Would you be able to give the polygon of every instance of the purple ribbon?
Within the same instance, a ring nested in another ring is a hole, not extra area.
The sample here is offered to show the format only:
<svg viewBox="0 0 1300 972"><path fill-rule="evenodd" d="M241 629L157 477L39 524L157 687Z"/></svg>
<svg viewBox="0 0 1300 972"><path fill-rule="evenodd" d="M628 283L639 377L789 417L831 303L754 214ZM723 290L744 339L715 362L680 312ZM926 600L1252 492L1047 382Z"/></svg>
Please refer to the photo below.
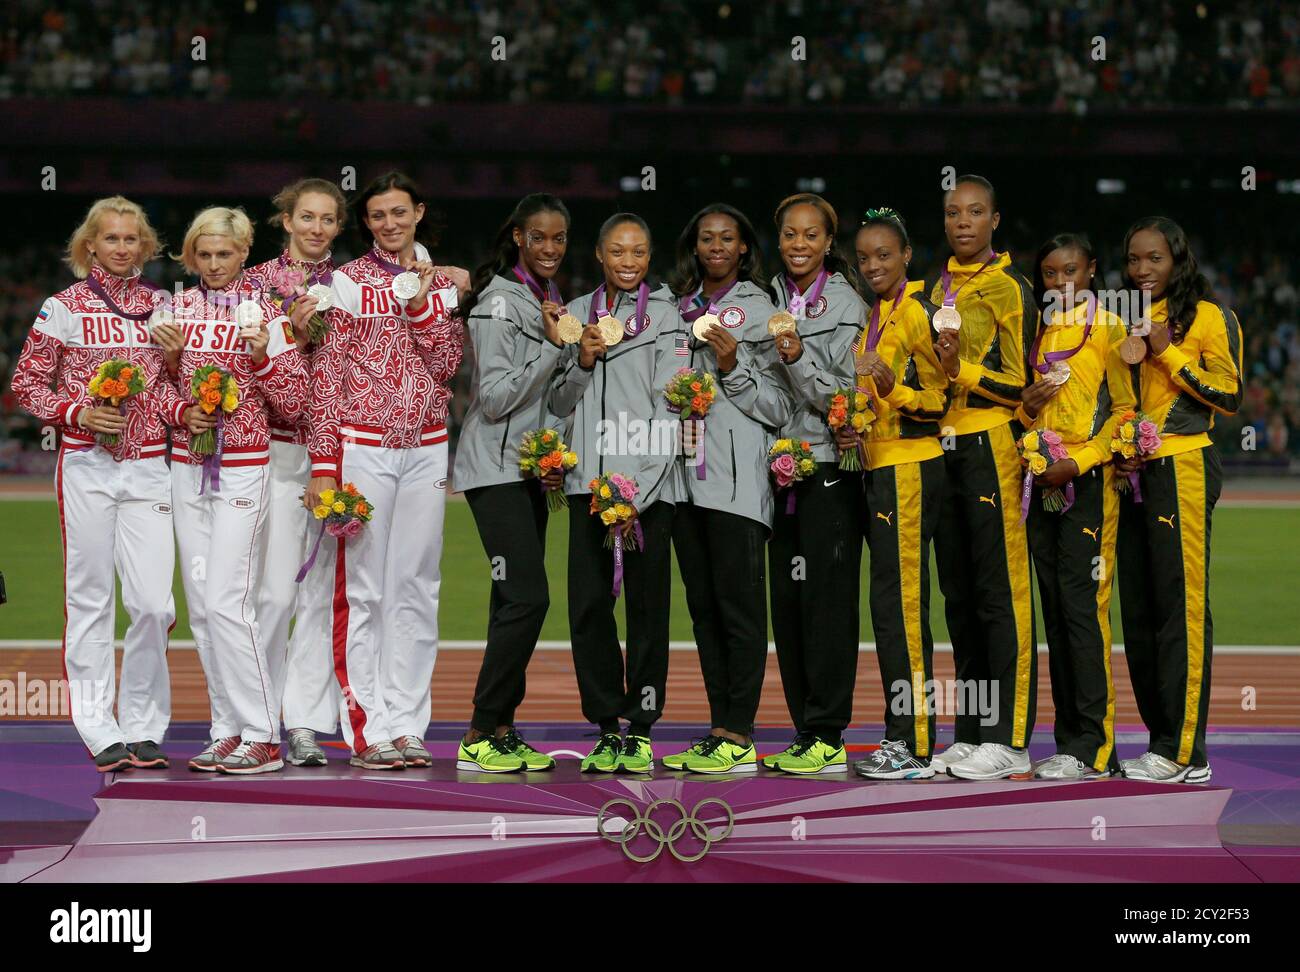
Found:
<svg viewBox="0 0 1300 972"><path fill-rule="evenodd" d="M155 308L139 313L130 313L122 309L111 296L92 272L85 279L88 288L100 299L117 315L123 318L135 321L141 321L149 319L152 315ZM139 285L152 293L161 289L142 279L137 278ZM128 287L130 281L126 281Z"/></svg>
<svg viewBox="0 0 1300 972"><path fill-rule="evenodd" d="M809 306L815 306L829 277L829 273L823 267L806 294L801 294L797 286L787 273L784 277L785 286L788 298L788 309L798 317L802 317Z"/></svg>
<svg viewBox="0 0 1300 972"><path fill-rule="evenodd" d="M301 583L314 566L325 531L326 524L323 520L311 553L307 560L301 565L295 578L295 583Z"/></svg>
<svg viewBox="0 0 1300 972"><path fill-rule="evenodd" d="M976 272L954 291L951 287L952 277L950 269L946 265L941 277L944 290L943 306L955 306L957 294L997 259L996 251L990 248L989 256Z"/></svg>
<svg viewBox="0 0 1300 972"><path fill-rule="evenodd" d="M1140 478L1138 473L1135 471L1127 474L1129 482L1133 490L1135 503L1143 503L1140 486Z"/></svg>
<svg viewBox="0 0 1300 972"><path fill-rule="evenodd" d="M558 304L564 303L553 279L547 279L547 288L545 292L536 279L524 266L521 261L512 269L518 279L528 287L540 304L548 298Z"/></svg>
<svg viewBox="0 0 1300 972"><path fill-rule="evenodd" d="M215 445L214 452L203 459L201 471L199 494L203 495L210 484L214 493L220 491L220 470L223 447L223 432L224 416L219 407L217 413L217 422L215 432Z"/></svg>
<svg viewBox="0 0 1300 972"><path fill-rule="evenodd" d="M796 496L794 486L792 483L787 489L787 497L785 507L785 511L786 515L794 515L796 504Z"/></svg>
<svg viewBox="0 0 1300 972"><path fill-rule="evenodd" d="M375 264L395 275L405 272L406 268L379 255L379 249L378 244L365 254L365 257Z"/></svg>
<svg viewBox="0 0 1300 972"><path fill-rule="evenodd" d="M645 326L643 320L648 299L648 286L643 280L639 285L636 298L634 319L624 324L624 333L626 337L633 338L643 330ZM606 308L605 293L605 284L601 283L594 295L589 310L587 325L596 323L604 317L610 315L610 311Z"/></svg>
<svg viewBox="0 0 1300 972"><path fill-rule="evenodd" d="M1074 505L1075 498L1074 482L1072 478L1063 488L1065 499L1065 504L1061 511L1063 513L1067 511Z"/></svg>
<svg viewBox="0 0 1300 972"><path fill-rule="evenodd" d="M624 566L624 559L623 536L622 532L617 525L612 528L614 535L614 574L612 592L612 596L616 598L620 595L623 580ZM633 531L639 548L644 548L644 537L640 522L636 520L633 525Z"/></svg>
<svg viewBox="0 0 1300 972"><path fill-rule="evenodd" d="M683 298L679 303L679 314L686 323L692 323L706 313L716 314L720 302L731 289L737 284L739 280L733 280L732 282L706 299L702 290L691 297ZM696 307L690 306L697 301L701 301Z"/></svg>
<svg viewBox="0 0 1300 972"><path fill-rule="evenodd" d="M1023 481L1021 495L1021 507L1020 519L1023 523L1027 518L1032 495L1033 483L1033 473L1027 470Z"/></svg>
<svg viewBox="0 0 1300 972"><path fill-rule="evenodd" d="M873 304L865 338L865 345L861 351L874 351L883 336L884 327L888 324L897 308L906 288L908 282L905 275L892 300L891 312L884 324L880 324L880 310L882 301L878 300Z"/></svg>
<svg viewBox="0 0 1300 972"><path fill-rule="evenodd" d="M1073 349L1044 352L1042 364L1038 363L1038 354L1046 327L1040 327L1031 348L1030 359L1033 368L1042 375L1047 375L1056 361L1067 360L1077 354L1087 342L1093 327L1097 303L1096 297L1089 290L1084 299L1087 306L1086 324L1081 341Z"/></svg>
<svg viewBox="0 0 1300 972"><path fill-rule="evenodd" d="M705 451L706 431L704 418L695 420L698 424L696 435L697 459L696 471L697 479L701 481L706 480L706 462Z"/></svg>

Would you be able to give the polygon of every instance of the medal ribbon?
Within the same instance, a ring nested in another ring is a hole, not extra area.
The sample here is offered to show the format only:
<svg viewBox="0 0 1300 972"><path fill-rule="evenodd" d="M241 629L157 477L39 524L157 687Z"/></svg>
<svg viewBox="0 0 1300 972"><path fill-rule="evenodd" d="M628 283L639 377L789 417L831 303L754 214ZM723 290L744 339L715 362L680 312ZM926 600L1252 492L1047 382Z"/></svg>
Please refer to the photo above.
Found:
<svg viewBox="0 0 1300 972"><path fill-rule="evenodd" d="M149 319L152 315L155 308L139 313L130 313L122 309L103 286L92 271L85 279L86 284L93 293L100 299L117 315L128 320L141 321ZM151 292L161 289L137 277L139 285Z"/></svg>
<svg viewBox="0 0 1300 972"><path fill-rule="evenodd" d="M1096 297L1089 290L1084 298L1087 305L1086 325L1083 336L1078 345L1071 349L1044 352L1042 364L1038 363L1038 355L1042 340L1048 325L1044 324L1040 327L1031 349L1030 360L1033 368L1042 375L1047 375L1056 361L1065 361L1077 354L1087 342L1093 327L1097 303Z"/></svg>
<svg viewBox="0 0 1300 972"><path fill-rule="evenodd" d="M797 286L788 274L784 275L785 286L788 299L788 309L794 313L797 300L799 307L796 317L803 316L808 306L815 306L829 277L829 273L823 267L806 295L800 293Z"/></svg>
<svg viewBox="0 0 1300 972"><path fill-rule="evenodd" d="M989 256L976 272L972 275L959 287L955 291L951 289L952 275L950 270L946 265L942 275L942 282L944 289L944 295L943 306L955 307L957 294L995 261L997 257L996 251L990 248Z"/></svg>
<svg viewBox="0 0 1300 972"><path fill-rule="evenodd" d="M691 324L706 313L716 314L719 304L728 292L740 281L737 279L727 286L716 292L705 301L702 289L691 297L682 299L679 305L679 312L684 321ZM693 308L691 304L698 304Z"/></svg>
<svg viewBox="0 0 1300 972"><path fill-rule="evenodd" d="M634 337L644 329L644 318L645 310L648 300L648 286L643 280L638 288L635 306L635 319L624 323L624 334L629 338ZM610 312L606 307L605 286L603 282L598 288L593 298L588 317L588 325L593 324L607 316L611 316ZM617 295L614 302L617 307Z"/></svg>
<svg viewBox="0 0 1300 972"><path fill-rule="evenodd" d="M563 304L558 288L552 279L547 279L547 288L545 292L541 286L529 271L524 266L522 261L513 268L513 272L520 281L525 284L537 299L539 304L549 299L558 304Z"/></svg>
<svg viewBox="0 0 1300 972"><path fill-rule="evenodd" d="M379 255L380 252L378 244L365 254L365 257L378 266L395 276L406 271L407 269Z"/></svg>
<svg viewBox="0 0 1300 972"><path fill-rule="evenodd" d="M879 324L881 301L877 301L873 306L865 335L865 346L861 350L868 351L874 351L883 336L883 331L891 320L899 305L908 282L905 276L894 296L889 316L883 324ZM862 337L859 342L861 347Z"/></svg>

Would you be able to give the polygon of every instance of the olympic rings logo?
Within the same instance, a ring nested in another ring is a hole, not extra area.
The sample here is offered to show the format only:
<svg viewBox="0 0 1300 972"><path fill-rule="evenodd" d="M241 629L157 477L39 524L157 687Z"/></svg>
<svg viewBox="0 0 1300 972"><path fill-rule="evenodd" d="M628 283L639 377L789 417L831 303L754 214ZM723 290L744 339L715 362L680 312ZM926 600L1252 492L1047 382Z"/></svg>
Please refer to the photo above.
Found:
<svg viewBox="0 0 1300 972"><path fill-rule="evenodd" d="M643 813L631 800L615 797L600 808L597 819L597 830L601 838L620 845L627 859L637 863L648 863L658 858L666 845L677 860L687 863L697 861L704 857L712 845L726 839L734 831L735 819L732 810L724 800L708 796L698 802L688 815L682 803L675 799L658 799L649 804ZM632 818L617 835L607 832L604 827L607 811L616 804L622 804L633 812ZM715 804L723 808L728 822L722 832L716 835L710 831L707 824L698 817L701 808L708 804ZM659 806L673 806L681 815L681 819L674 822L665 833L664 828L651 817ZM638 855L631 850L629 845L643 829L649 838L657 842L657 848L647 856ZM675 844L689 829L703 845L695 855L684 855L677 850Z"/></svg>

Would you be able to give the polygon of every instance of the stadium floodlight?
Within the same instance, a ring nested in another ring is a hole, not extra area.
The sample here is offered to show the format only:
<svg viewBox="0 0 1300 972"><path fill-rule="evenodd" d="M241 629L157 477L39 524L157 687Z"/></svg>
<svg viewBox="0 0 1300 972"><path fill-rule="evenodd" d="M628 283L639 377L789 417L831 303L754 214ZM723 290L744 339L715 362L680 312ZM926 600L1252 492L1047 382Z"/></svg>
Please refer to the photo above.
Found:
<svg viewBox="0 0 1300 972"><path fill-rule="evenodd" d="M620 178L620 191L627 193L637 192L640 190L641 182L639 178L634 176L624 176Z"/></svg>
<svg viewBox="0 0 1300 972"><path fill-rule="evenodd" d="M1120 179L1099 179L1096 184L1096 190L1098 194L1123 194L1126 190L1126 184L1124 180Z"/></svg>

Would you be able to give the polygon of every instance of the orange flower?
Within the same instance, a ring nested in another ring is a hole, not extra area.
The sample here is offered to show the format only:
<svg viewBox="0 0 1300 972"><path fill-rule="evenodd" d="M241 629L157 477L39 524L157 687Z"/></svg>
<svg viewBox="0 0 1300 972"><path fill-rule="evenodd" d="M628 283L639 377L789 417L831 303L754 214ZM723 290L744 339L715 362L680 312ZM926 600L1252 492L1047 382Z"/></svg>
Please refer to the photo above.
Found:
<svg viewBox="0 0 1300 972"><path fill-rule="evenodd" d="M344 492L350 495L357 495L358 491L354 484L350 483L346 483L343 489Z"/></svg>
<svg viewBox="0 0 1300 972"><path fill-rule="evenodd" d="M698 381L691 383L690 387L692 391L699 392L702 390L702 384Z"/></svg>
<svg viewBox="0 0 1300 972"><path fill-rule="evenodd" d="M548 431L543 433L542 438L541 436L543 442L547 443L551 442L554 437L551 432Z"/></svg>
<svg viewBox="0 0 1300 972"><path fill-rule="evenodd" d="M365 516L369 511L368 504L364 501L358 501L355 507L355 510L358 515Z"/></svg>
<svg viewBox="0 0 1300 972"><path fill-rule="evenodd" d="M128 366L121 368L118 378L124 381L129 381L133 374L133 369Z"/></svg>
<svg viewBox="0 0 1300 972"><path fill-rule="evenodd" d="M809 442L805 441L801 441L800 445L803 450L810 450L810 446Z"/></svg>
<svg viewBox="0 0 1300 972"><path fill-rule="evenodd" d="M697 395L693 398L691 404L693 410L700 411L705 407L705 402L702 396Z"/></svg>

